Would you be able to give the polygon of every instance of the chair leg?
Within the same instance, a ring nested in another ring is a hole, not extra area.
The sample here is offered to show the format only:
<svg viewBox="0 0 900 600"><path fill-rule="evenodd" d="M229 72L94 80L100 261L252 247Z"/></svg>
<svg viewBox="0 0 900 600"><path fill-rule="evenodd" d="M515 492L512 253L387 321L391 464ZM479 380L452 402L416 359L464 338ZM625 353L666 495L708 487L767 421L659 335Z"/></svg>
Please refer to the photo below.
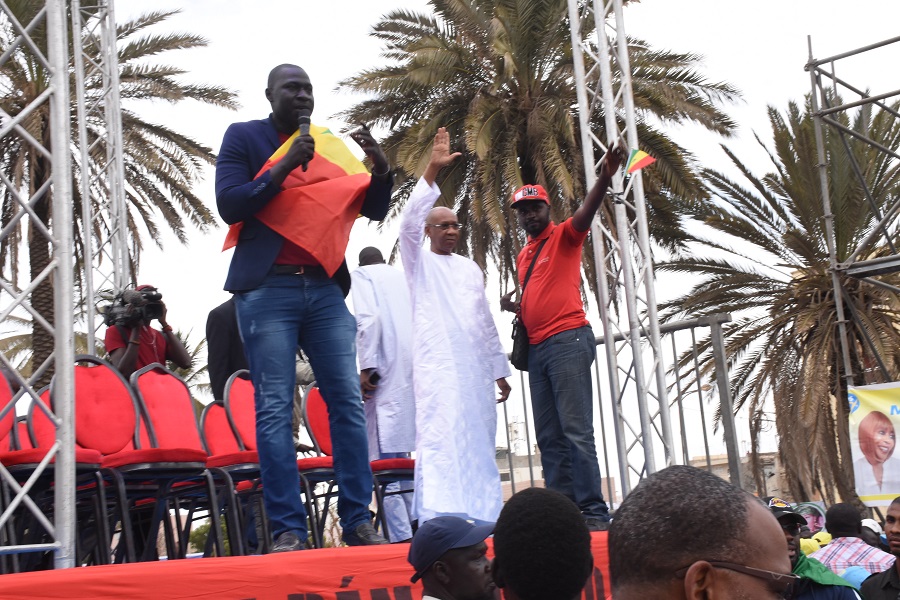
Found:
<svg viewBox="0 0 900 600"><path fill-rule="evenodd" d="M217 515L224 515L226 531L229 545L229 554L233 556L245 555L245 543L243 537L243 525L241 517L240 505L235 492L235 484L230 474L225 470L214 468L209 470L217 497L221 494L221 499L211 504L211 514L214 509ZM220 486L215 485L216 477L220 478L222 482Z"/></svg>
<svg viewBox="0 0 900 600"><path fill-rule="evenodd" d="M253 490L254 494L253 503L249 508L256 511L253 514L255 518L255 527L259 527L258 540L258 548L261 553L266 554L271 550L272 534L262 493L259 487L259 481Z"/></svg>
<svg viewBox="0 0 900 600"><path fill-rule="evenodd" d="M218 499L214 479L211 473L207 470L204 474L204 478L208 497L208 504L210 507L209 514L211 526L210 527L211 532L215 531L215 545L217 556L221 557L225 556L224 544L222 538L221 522L218 507Z"/></svg>
<svg viewBox="0 0 900 600"><path fill-rule="evenodd" d="M317 499L315 492L315 484L309 481L308 478L301 474L300 479L309 522L309 533L312 537L312 542L313 548L323 548L322 534L319 527L320 515L318 510ZM323 518L322 529L324 531L324 520Z"/></svg>
<svg viewBox="0 0 900 600"><path fill-rule="evenodd" d="M15 515L11 515L0 531L0 539L7 545L16 545L18 539L16 534ZM10 572L15 573L19 572L20 567L17 553L8 555L1 555L2 563L0 563L0 572L5 574ZM4 510L8 507L11 502L11 493L7 483L4 481L0 481L0 507Z"/></svg>
<svg viewBox="0 0 900 600"><path fill-rule="evenodd" d="M97 524L97 559L98 564L111 564L111 535L109 527L109 521L108 508L103 478L98 472L94 477L96 487L96 491L91 497L93 505L95 517Z"/></svg>
<svg viewBox="0 0 900 600"><path fill-rule="evenodd" d="M119 472L111 469L105 469L101 471L100 481L102 485L104 480L103 472L110 478L113 485L120 523L121 523L120 541L119 546L124 542L125 546L124 553L117 552L116 563L123 561L131 563L137 562L134 537L134 532L132 523L124 480Z"/></svg>
<svg viewBox="0 0 900 600"><path fill-rule="evenodd" d="M376 510L374 526L377 531L380 524L381 530L384 538L389 542L391 542L384 513L384 488L377 475L373 475L373 484L376 500Z"/></svg>

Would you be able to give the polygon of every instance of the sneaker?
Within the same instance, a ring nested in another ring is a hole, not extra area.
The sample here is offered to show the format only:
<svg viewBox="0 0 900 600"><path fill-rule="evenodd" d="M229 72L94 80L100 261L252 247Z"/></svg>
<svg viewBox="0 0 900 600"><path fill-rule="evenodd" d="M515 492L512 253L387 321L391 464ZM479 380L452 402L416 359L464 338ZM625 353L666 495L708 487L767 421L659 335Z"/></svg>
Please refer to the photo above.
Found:
<svg viewBox="0 0 900 600"><path fill-rule="evenodd" d="M289 531L280 534L270 550L270 553L276 553L296 551L303 549L303 543L294 532Z"/></svg>
<svg viewBox="0 0 900 600"><path fill-rule="evenodd" d="M386 539L376 532L371 523L367 522L363 522L351 531L344 531L342 536L345 543L349 546L381 545L388 543Z"/></svg>
<svg viewBox="0 0 900 600"><path fill-rule="evenodd" d="M589 531L594 532L604 531L608 531L610 525L610 521L597 517L585 517L585 522Z"/></svg>

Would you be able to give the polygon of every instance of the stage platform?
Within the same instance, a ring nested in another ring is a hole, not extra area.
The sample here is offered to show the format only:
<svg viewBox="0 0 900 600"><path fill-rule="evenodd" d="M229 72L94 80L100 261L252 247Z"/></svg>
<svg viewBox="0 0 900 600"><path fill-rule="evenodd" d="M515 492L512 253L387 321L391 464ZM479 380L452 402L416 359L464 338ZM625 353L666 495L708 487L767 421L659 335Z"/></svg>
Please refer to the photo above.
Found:
<svg viewBox="0 0 900 600"><path fill-rule="evenodd" d="M108 598L135 600L190 599L243 600L421 600L422 583L410 584L413 570L406 561L408 543L387 546L321 549L261 556L190 559L121 565L94 566L52 571L0 575L0 599L85 599ZM586 600L602 600L608 596L608 566L607 533L592 533L595 568L582 596ZM489 556L493 556L489 538Z"/></svg>

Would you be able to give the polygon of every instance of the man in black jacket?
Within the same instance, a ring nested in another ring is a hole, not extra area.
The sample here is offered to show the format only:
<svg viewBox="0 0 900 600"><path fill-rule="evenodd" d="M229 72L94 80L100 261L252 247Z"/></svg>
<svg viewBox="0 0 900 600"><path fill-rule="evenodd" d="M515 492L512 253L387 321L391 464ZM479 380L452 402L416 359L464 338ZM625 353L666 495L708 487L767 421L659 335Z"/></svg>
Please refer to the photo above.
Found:
<svg viewBox="0 0 900 600"><path fill-rule="evenodd" d="M900 562L895 561L893 565L885 571L873 575L866 579L861 586L860 590L866 600L895 600L900 598ZM900 496L892 501L885 518L884 528L891 554L900 558Z"/></svg>

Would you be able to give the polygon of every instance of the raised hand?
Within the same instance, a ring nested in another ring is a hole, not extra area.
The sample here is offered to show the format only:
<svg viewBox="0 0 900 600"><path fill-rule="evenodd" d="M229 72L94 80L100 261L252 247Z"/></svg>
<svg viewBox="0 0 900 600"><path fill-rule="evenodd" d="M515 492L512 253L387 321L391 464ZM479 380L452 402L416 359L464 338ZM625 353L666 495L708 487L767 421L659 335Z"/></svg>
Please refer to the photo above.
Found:
<svg viewBox="0 0 900 600"><path fill-rule="evenodd" d="M435 135L430 159L423 176L427 183L433 184L438 172L444 167L450 164L460 156L462 152L450 152L450 142L449 135L445 128L441 127Z"/></svg>
<svg viewBox="0 0 900 600"><path fill-rule="evenodd" d="M386 174L389 169L389 165L386 156L378 143L374 138L366 125L362 124L359 128L351 132L350 136L360 147L367 156L372 160L374 172L380 174Z"/></svg>
<svg viewBox="0 0 900 600"><path fill-rule="evenodd" d="M607 151L602 167L602 173L609 179L611 179L625 159L625 154L623 148L619 144Z"/></svg>

